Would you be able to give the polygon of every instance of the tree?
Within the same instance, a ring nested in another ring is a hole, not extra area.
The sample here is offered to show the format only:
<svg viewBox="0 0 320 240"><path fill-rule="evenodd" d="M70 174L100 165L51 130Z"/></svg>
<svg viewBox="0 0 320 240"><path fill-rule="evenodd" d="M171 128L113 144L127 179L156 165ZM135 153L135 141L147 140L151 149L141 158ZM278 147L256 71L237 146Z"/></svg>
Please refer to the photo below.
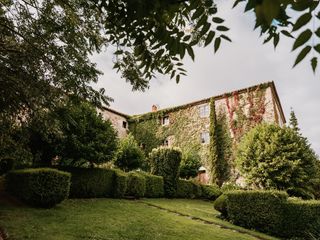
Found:
<svg viewBox="0 0 320 240"><path fill-rule="evenodd" d="M218 6L213 0L129 0L113 0L91 1L79 0L59 1L21 0L13 1L3 0L0 5L0 112L11 116L23 113L27 115L35 109L45 107L53 107L66 95L75 95L99 105L111 100L104 95L104 90L95 90L90 83L97 81L100 72L88 57L95 52L99 52L105 47L111 46L115 56L114 68L121 72L122 77L132 84L134 90L143 90L148 88L149 80L159 74L168 74L178 82L185 73L182 60L187 54L194 60L193 46L206 46L213 42L215 52L219 49L222 41L231 41L225 33L229 30L224 24L224 20L217 15ZM276 48L281 35L291 37L298 30L305 30L294 39L293 51L304 45L295 62L295 66L313 50L314 56L311 60L312 67L315 72L320 46L317 39L320 35L320 28L312 29L308 24L311 20L315 22L320 15L317 11L318 1L304 0L235 0L235 6L241 2L246 2L246 11L254 11L256 15L256 27L260 27L262 33L267 35L266 42L272 40ZM302 15L294 23L290 22L289 13L295 15L301 11ZM316 38L313 45L308 41L311 37Z"/></svg>
<svg viewBox="0 0 320 240"><path fill-rule="evenodd" d="M124 138L120 140L120 145L119 143L118 149L115 155L115 160L114 164L121 169L127 172L136 169L140 167L145 158L144 154L140 147L139 147L132 134L130 133L129 135Z"/></svg>
<svg viewBox="0 0 320 240"><path fill-rule="evenodd" d="M64 135L62 142L61 152L59 156L64 164L73 165L79 165L88 164L92 167L96 164L100 164L113 160L117 145L117 134L109 120L105 121L102 119L101 115L98 115L94 107L88 103L84 102L78 105L68 105L60 110L61 116L61 128Z"/></svg>
<svg viewBox="0 0 320 240"><path fill-rule="evenodd" d="M184 153L182 155L182 159L180 167L180 177L183 178L187 179L192 178L197 176L198 172L198 170L201 166L201 159L198 153L193 151L188 151L190 152Z"/></svg>
<svg viewBox="0 0 320 240"><path fill-rule="evenodd" d="M276 125L261 124L249 131L242 139L238 147L236 158L236 166L246 179L248 184L256 188L273 189L286 190L289 194L306 198L313 197L312 182L318 177L316 171L317 157L315 153L311 148L306 138L301 137L297 132L290 128L286 127L282 128Z"/></svg>
<svg viewBox="0 0 320 240"><path fill-rule="evenodd" d="M298 133L300 132L300 128L298 126L298 121L296 117L295 113L291 108L289 123L290 128L291 128Z"/></svg>

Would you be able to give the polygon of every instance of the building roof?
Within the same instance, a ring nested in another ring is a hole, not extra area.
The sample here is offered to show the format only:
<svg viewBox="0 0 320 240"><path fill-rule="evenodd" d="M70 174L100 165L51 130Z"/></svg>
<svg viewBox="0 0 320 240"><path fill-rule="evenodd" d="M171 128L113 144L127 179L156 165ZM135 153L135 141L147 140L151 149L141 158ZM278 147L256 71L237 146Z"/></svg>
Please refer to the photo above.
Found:
<svg viewBox="0 0 320 240"><path fill-rule="evenodd" d="M214 98L214 100L219 100L224 98L228 96L230 96L236 92L240 94L250 91L254 91L255 90L259 87L261 87L265 88L270 87L271 89L272 94L275 100L275 104L276 104L279 110L281 119L285 123L286 121L284 113L281 104L275 85L273 81L269 82L268 82L241 89L229 92L215 96L208 98L203 99L177 106L158 110L158 112L160 111L164 113L167 113L175 111L179 109L183 109L202 104L210 102L210 98ZM105 110L109 111L124 117L127 118L138 118L148 114L150 114L150 112L142 114L129 116L131 115L124 114L110 108L105 108Z"/></svg>

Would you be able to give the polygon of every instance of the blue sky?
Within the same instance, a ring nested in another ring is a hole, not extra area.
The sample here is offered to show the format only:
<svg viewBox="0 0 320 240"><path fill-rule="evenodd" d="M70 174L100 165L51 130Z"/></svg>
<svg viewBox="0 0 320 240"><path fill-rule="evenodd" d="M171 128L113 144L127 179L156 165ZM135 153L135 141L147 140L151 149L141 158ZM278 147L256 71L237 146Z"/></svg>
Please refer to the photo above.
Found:
<svg viewBox="0 0 320 240"><path fill-rule="evenodd" d="M189 75L181 79L180 83L176 84L174 80L170 80L168 76L160 76L152 80L149 89L144 92L131 92L131 86L112 69L112 56L109 51L93 56L93 60L98 64L98 68L105 74L99 78L98 86L106 88L106 94L114 99L111 107L121 112L129 114L136 114L150 111L153 104L157 104L162 108L178 105L242 88L268 81L274 81L287 119L288 120L291 106L293 108L297 116L303 135L307 137L315 150L320 156L320 78L319 73L314 75L311 69L309 61L305 61L293 69L292 68L297 52L291 53L292 39L282 38L275 52L272 44L262 45L263 38L259 38L259 31L253 31L254 22L251 14L243 14L243 7L231 9L233 0L216 1L220 9L218 14L226 20L225 24L231 29L228 34L234 42L223 42L221 48L215 55L212 46L196 49L196 58L194 63L187 57L184 62Z"/></svg>

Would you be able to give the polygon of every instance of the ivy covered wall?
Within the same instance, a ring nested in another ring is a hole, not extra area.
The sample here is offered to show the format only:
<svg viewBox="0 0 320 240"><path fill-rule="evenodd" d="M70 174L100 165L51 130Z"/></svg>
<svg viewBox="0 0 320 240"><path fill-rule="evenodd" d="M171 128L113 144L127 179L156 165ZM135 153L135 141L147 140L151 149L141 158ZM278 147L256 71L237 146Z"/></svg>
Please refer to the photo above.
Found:
<svg viewBox="0 0 320 240"><path fill-rule="evenodd" d="M180 147L183 152L195 151L200 155L202 163L206 168L209 174L210 182L220 185L225 181L236 180L239 176L233 165L234 154L238 143L243 135L251 128L263 121L273 123L279 123L279 111L275 103L274 94L269 84L264 84L256 87L248 89L248 91L235 92L221 96L203 100L196 103L131 117L129 120L129 129L147 154L154 148L165 144ZM205 105L209 106L210 112L206 117L200 116L200 107ZM210 143L203 143L201 140L201 133L208 133L210 137ZM163 117L169 117L169 124L163 125Z"/></svg>

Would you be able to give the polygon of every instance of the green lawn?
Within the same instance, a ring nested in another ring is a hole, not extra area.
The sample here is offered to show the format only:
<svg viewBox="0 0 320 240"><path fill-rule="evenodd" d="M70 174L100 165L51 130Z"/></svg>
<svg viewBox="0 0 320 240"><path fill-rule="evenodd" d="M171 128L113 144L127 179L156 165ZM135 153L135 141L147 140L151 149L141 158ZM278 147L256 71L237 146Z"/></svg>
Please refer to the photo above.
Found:
<svg viewBox="0 0 320 240"><path fill-rule="evenodd" d="M89 199L85 200L68 200L52 209L38 209L26 207L14 207L4 204L0 205L0 225L6 228L13 240L27 239L38 240L54 240L84 239L97 240L120 240L124 239L133 240L161 240L159 239L167 240L171 239L180 240L195 240L199 239L204 240L208 239L212 240L235 239L239 240L252 239L258 239L250 235L237 232L231 229L227 229L201 222L147 205L149 203L178 211L199 217L210 219L211 221L224 222L216 218L217 213L212 209L212 203L195 200L180 200L152 199L135 201L111 199Z"/></svg>

